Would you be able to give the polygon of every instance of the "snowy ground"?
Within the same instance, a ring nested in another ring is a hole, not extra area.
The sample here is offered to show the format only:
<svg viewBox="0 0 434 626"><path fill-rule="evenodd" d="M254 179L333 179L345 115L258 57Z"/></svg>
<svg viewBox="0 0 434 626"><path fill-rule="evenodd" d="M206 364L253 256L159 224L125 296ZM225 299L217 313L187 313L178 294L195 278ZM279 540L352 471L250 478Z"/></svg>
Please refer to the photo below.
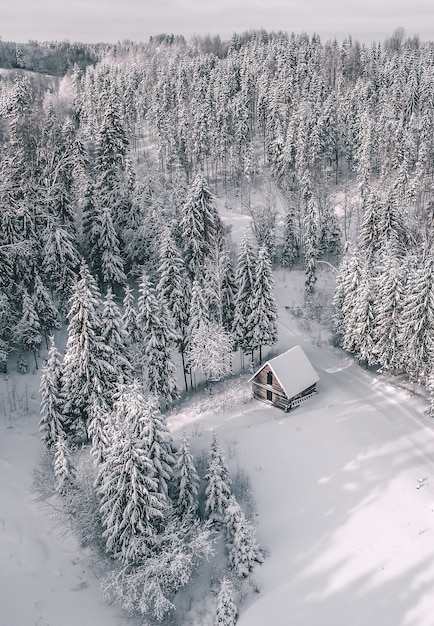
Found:
<svg viewBox="0 0 434 626"><path fill-rule="evenodd" d="M279 347L282 351L300 342L320 376L319 395L288 414L252 400L244 376L223 399L216 388L213 397L193 398L170 416L170 426L176 439L184 428L196 438L194 449L207 448L214 427L232 462L249 473L256 503L257 538L270 555L253 574L261 593L251 595L240 607L239 626L287 626L372 626L432 626L434 611L434 435L433 423L425 416L423 400L394 385L385 377L369 373L327 341L327 333L312 322L293 317L287 307L295 309L302 290L301 281L293 285L291 273L280 273L275 290L279 304ZM0 626L117 626L132 623L119 611L105 604L99 589L99 568L90 554L81 549L71 531L60 522L55 499L41 503L32 487L33 472L40 459L41 447L38 431L38 402L39 371L21 375L13 371L9 378L0 377ZM214 624L211 612L184 623L202 626ZM198 594L204 581L191 591Z"/></svg>

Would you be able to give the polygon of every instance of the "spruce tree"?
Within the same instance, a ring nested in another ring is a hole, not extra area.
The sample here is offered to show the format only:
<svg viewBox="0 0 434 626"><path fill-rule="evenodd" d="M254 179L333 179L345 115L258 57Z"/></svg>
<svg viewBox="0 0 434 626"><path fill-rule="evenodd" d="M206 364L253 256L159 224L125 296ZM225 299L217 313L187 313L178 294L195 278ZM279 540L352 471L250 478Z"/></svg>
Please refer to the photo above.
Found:
<svg viewBox="0 0 434 626"><path fill-rule="evenodd" d="M42 369L40 386L41 408L41 418L39 424L39 428L42 435L42 439L48 448L52 448L55 444L59 435L63 433L64 429L62 410L63 409L62 388L62 376L63 368L60 354L56 347L53 335L50 339L51 343L46 363Z"/></svg>
<svg viewBox="0 0 434 626"><path fill-rule="evenodd" d="M376 346L378 361L383 369L391 369L399 367L401 363L402 353L401 337L402 333L402 313L404 293L404 280L400 260L396 257L392 245L387 245L382 258L381 271L377 279L377 284L375 307L377 314L377 326L378 342Z"/></svg>
<svg viewBox="0 0 434 626"><path fill-rule="evenodd" d="M191 291L190 283L185 268L184 262L178 249L173 239L170 234L166 234L160 249L160 261L159 272L160 278L157 288L157 292L165 304L173 321L176 338L176 342L182 359L185 387L187 391L187 385L185 355L188 339L188 325Z"/></svg>
<svg viewBox="0 0 434 626"><path fill-rule="evenodd" d="M253 527L246 519L244 513L232 494L229 500L225 513L224 522L226 538L226 545L228 552L230 565L237 577L242 578L247 576L252 571L255 564L263 562L263 556L259 546L255 537L255 531Z"/></svg>
<svg viewBox="0 0 434 626"><path fill-rule="evenodd" d="M127 343L127 356L135 372L139 372L141 368L141 335L138 323L137 316L138 314L135 305L135 299L132 289L127 285L125 289L125 295L123 301L122 325L126 335Z"/></svg>
<svg viewBox="0 0 434 626"><path fill-rule="evenodd" d="M127 428L112 430L113 438L99 467L96 483L96 489L100 499L100 512L104 530L103 535L107 552L116 558L126 562L134 562L143 557L157 532L164 518L165 498L158 491L158 486L153 465L147 455L144 443L132 435Z"/></svg>
<svg viewBox="0 0 434 626"><path fill-rule="evenodd" d="M217 602L215 626L235 626L237 619L238 612L235 604L233 601L233 587L230 581L225 577L221 582L220 589L217 598Z"/></svg>
<svg viewBox="0 0 434 626"><path fill-rule="evenodd" d="M104 342L109 349L113 356L112 364L114 368L114 375L112 381L113 385L125 383L131 379L132 375L132 367L127 355L128 338L122 322L121 312L115 301L114 295L109 287L104 300L101 318L102 331L101 335Z"/></svg>
<svg viewBox="0 0 434 626"><path fill-rule="evenodd" d="M299 246L297 240L296 233L295 218L293 210L289 209L287 212L285 218L282 253L281 256L281 265L284 267L291 267L299 255Z"/></svg>
<svg viewBox="0 0 434 626"><path fill-rule="evenodd" d="M213 203L213 198L203 174L199 173L194 180L182 209L181 228L185 262L192 280L203 270L204 262L209 250L222 226L217 212Z"/></svg>
<svg viewBox="0 0 434 626"><path fill-rule="evenodd" d="M98 288L84 261L80 270L80 277L76 284L70 300L70 308L68 316L68 336L64 360L64 388L65 404L64 411L73 428L78 430L83 429L87 435L87 428L90 417L90 409L94 400L94 394L101 396L109 404L113 390L110 382L115 374L115 369L113 363L113 353L102 338L101 320L99 314L100 301Z"/></svg>
<svg viewBox="0 0 434 626"><path fill-rule="evenodd" d="M149 392L164 400L167 405L179 396L179 390L176 380L176 369L171 357L171 347L175 340L175 334L172 327L172 323L164 303L160 300L158 304L154 289L146 273L143 273L139 288L138 311L137 321L141 332L145 361L147 367L148 387Z"/></svg>
<svg viewBox="0 0 434 626"><path fill-rule="evenodd" d="M52 288L63 302L66 302L71 294L73 286L77 279L77 273L79 268L80 262L73 237L63 226L50 219L43 233L43 239L42 268Z"/></svg>
<svg viewBox="0 0 434 626"><path fill-rule="evenodd" d="M172 438L168 429L166 418L160 411L156 395L150 394L147 401L147 408L146 412L143 416L143 420L141 436L148 456L154 468L154 475L157 485L157 491L167 499L169 493L169 489L173 476L175 461Z"/></svg>
<svg viewBox="0 0 434 626"><path fill-rule="evenodd" d="M56 483L56 490L59 495L66 495L75 485L75 469L71 461L69 448L63 432L59 432L56 439L54 447L54 472Z"/></svg>
<svg viewBox="0 0 434 626"><path fill-rule="evenodd" d="M41 328L39 320L33 303L27 290L23 288L22 315L17 325L15 326L13 334L13 340L22 346L24 350L34 353L35 365L38 370L37 357L37 353L40 347L42 340L40 332Z"/></svg>
<svg viewBox="0 0 434 626"><path fill-rule="evenodd" d="M43 284L40 276L37 272L35 277L33 297L34 307L40 323L41 328L44 333L48 350L48 337L47 335L51 330L60 328L60 317L58 309L55 305L48 289Z"/></svg>
<svg viewBox="0 0 434 626"><path fill-rule="evenodd" d="M106 457L107 451L114 435L112 431L114 427L112 413L113 409L109 406L105 400L100 394L93 393L90 400L88 412L89 416L88 431L88 435L91 441L91 454L96 465L100 465Z"/></svg>
<svg viewBox="0 0 434 626"><path fill-rule="evenodd" d="M108 206L103 206L99 212L98 217L98 222L95 246L98 251L97 258L94 262L94 270L98 275L103 286L109 287L114 289L125 283L126 277L123 267L124 263L120 254L118 238L114 228L111 211Z"/></svg>
<svg viewBox="0 0 434 626"><path fill-rule="evenodd" d="M277 342L277 309L275 300L272 289L274 284L271 265L265 247L259 248L256 268L254 286L254 291L251 306L251 313L249 319L249 324L253 331L250 346L251 350L259 349L259 360L262 361L262 346L267 345L272 345Z"/></svg>
<svg viewBox="0 0 434 626"><path fill-rule="evenodd" d="M177 453L177 457L176 464L174 468L175 496L174 502L177 514L182 518L196 518L198 507L198 500L199 478L194 463L193 457L190 451L188 440L184 432L181 442L181 445Z"/></svg>
<svg viewBox="0 0 434 626"><path fill-rule="evenodd" d="M404 363L407 371L411 378L421 383L425 383L429 378L434 357L434 257L431 250L426 250L423 259L418 266L412 269L407 281L403 305L402 320L402 345L406 346Z"/></svg>
<svg viewBox="0 0 434 626"><path fill-rule="evenodd" d="M254 326L253 327L252 308L256 268L255 267L255 257L251 242L246 229L241 240L237 263L235 278L237 289L235 297L235 304L233 328L233 333L235 345L240 347L243 353L247 352L251 348Z"/></svg>
<svg viewBox="0 0 434 626"><path fill-rule="evenodd" d="M206 489L205 512L206 517L213 523L219 525L223 523L224 517L229 501L231 493L230 487L231 481L229 471L223 450L218 441L214 430L212 442L210 446L207 472L205 476L207 483Z"/></svg>

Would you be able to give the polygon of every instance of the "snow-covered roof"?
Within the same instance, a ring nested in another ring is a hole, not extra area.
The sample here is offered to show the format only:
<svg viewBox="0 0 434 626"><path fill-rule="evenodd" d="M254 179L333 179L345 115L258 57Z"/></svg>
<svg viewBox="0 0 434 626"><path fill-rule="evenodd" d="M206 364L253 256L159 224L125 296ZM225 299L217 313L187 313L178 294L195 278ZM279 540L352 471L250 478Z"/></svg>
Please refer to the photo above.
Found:
<svg viewBox="0 0 434 626"><path fill-rule="evenodd" d="M295 346L289 350L264 363L249 380L250 383L263 368L269 365L288 398L294 397L318 381L319 377L303 350L301 346Z"/></svg>

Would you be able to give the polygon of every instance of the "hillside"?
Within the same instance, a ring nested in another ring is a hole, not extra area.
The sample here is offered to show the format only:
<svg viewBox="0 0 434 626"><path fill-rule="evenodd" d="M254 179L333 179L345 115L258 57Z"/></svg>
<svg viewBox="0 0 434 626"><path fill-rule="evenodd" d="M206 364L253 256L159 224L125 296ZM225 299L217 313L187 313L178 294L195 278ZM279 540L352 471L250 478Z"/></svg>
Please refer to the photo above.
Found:
<svg viewBox="0 0 434 626"><path fill-rule="evenodd" d="M434 434L431 421L424 416L424 403L384 377L370 373L325 341L312 343L301 324L284 308L288 298L288 282L280 275L276 287L280 316L280 350L300 342L320 375L319 394L289 415L251 400L245 378L208 398L195 397L170 417L169 423L175 441L186 428L197 453L208 445L213 428L224 443L233 468L242 468L250 478L256 507L257 538L270 555L252 576L260 591L241 603L239 624L261 625L272 617L273 624L305 626L340 623L429 626L434 606L430 589L433 580L434 532L433 502ZM1 560L9 566L1 569L1 624L12 626L43 624L49 626L70 626L79 622L115 626L129 622L115 610L105 605L96 579L102 571L90 553L79 548L76 539L58 515L56 497L41 503L32 486L34 468L38 465L42 447L38 434L37 372L22 376L12 371L10 378L1 380L2 415L0 445L2 505L0 543ZM212 612L215 600L203 583L186 592L192 597L190 617L185 616L185 595L180 597L176 624L213 625ZM11 411L8 402L17 402Z"/></svg>

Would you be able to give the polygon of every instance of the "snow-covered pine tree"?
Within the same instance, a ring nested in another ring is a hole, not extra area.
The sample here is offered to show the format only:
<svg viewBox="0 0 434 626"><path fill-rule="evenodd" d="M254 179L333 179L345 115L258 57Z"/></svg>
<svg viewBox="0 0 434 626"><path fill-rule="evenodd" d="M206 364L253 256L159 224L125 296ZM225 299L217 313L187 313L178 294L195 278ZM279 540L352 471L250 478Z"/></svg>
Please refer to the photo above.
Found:
<svg viewBox="0 0 434 626"><path fill-rule="evenodd" d="M153 464L147 456L146 445L138 439L126 428L112 430L113 438L99 467L95 486L100 499L100 512L104 530L103 535L107 552L114 557L123 561L135 562L144 556L146 551L163 522L166 505L164 496L159 492Z"/></svg>
<svg viewBox="0 0 434 626"><path fill-rule="evenodd" d="M152 464L154 469L154 477L156 481L158 492L167 499L169 492L170 484L173 478L174 467L176 462L174 454L174 448L172 438L168 429L166 417L160 411L157 397L153 394L149 394L147 401L146 413L142 416L141 431L141 436L146 453Z"/></svg>
<svg viewBox="0 0 434 626"><path fill-rule="evenodd" d="M96 239L95 244L98 251L97 258L97 264L94 264L94 270L98 275L103 286L109 287L115 289L126 282L126 276L123 269L124 263L120 254L119 243L113 223L111 209L105 204L98 212L98 224L96 228Z"/></svg>
<svg viewBox="0 0 434 626"><path fill-rule="evenodd" d="M335 287L332 303L334 311L333 316L333 327L341 343L345 330L345 321L342 309L347 291L347 280L352 254L352 249L350 244L348 241L340 264L336 278Z"/></svg>
<svg viewBox="0 0 434 626"><path fill-rule="evenodd" d="M68 231L54 220L50 219L43 233L43 243L42 268L51 286L63 303L67 302L70 295L71 295L73 286L77 279L77 273L80 265L80 261L75 244L74 239Z"/></svg>
<svg viewBox="0 0 434 626"><path fill-rule="evenodd" d="M128 358L128 337L123 325L121 313L119 308L115 301L111 288L108 288L104 301L101 318L102 332L102 339L109 348L113 356L112 364L115 370L112 382L113 386L117 384L123 384L129 382L132 377L132 366Z"/></svg>
<svg viewBox="0 0 434 626"><path fill-rule="evenodd" d="M89 412L88 435L91 441L91 454L94 460L95 464L99 466L105 458L106 454L114 435L112 431L114 427L112 414L113 410L107 403L103 397L99 394L93 392L89 405Z"/></svg>
<svg viewBox="0 0 434 626"><path fill-rule="evenodd" d="M341 265L338 280L337 290L334 301L339 318L336 318L336 324L339 319L339 331L342 337L342 344L348 351L354 351L355 347L354 339L355 327L357 321L354 316L355 305L358 291L362 276L362 270L359 250L355 249L349 248L347 255Z"/></svg>
<svg viewBox="0 0 434 626"><path fill-rule="evenodd" d="M224 523L226 535L226 546L228 550L230 565L237 577L242 578L247 576L252 571L255 564L263 562L263 556L259 546L255 537L255 530L252 525L248 522L241 508L232 494L229 500L225 513L224 519Z"/></svg>
<svg viewBox="0 0 434 626"><path fill-rule="evenodd" d="M62 374L63 368L60 354L55 345L54 337L51 336L50 341L51 345L48 354L48 358L42 369L40 386L41 408L41 418L39 424L39 429L42 435L42 439L48 448L52 448L55 444L59 435L63 433L64 429L62 410L63 406L62 393Z"/></svg>
<svg viewBox="0 0 434 626"><path fill-rule="evenodd" d="M144 271L139 287L138 310L137 321L140 329L144 351L145 362L147 367L148 387L149 392L163 398L167 405L179 396L179 390L176 380L176 369L171 357L171 348L176 338L172 325L172 321L163 301L157 302L155 291L146 273Z"/></svg>
<svg viewBox="0 0 434 626"><path fill-rule="evenodd" d="M294 212L293 208L289 208L285 216L283 239L283 244L281 258L281 265L284 267L291 267L299 255L299 247L296 234L296 225Z"/></svg>
<svg viewBox="0 0 434 626"><path fill-rule="evenodd" d="M39 320L41 329L44 333L47 347L48 350L48 335L49 331L60 328L60 317L59 312L53 301L53 300L49 291L44 285L38 272L35 276L33 296L34 307Z"/></svg>
<svg viewBox="0 0 434 626"><path fill-rule="evenodd" d="M319 232L317 249L319 255L330 255L336 259L341 253L341 243L342 235L338 219L334 211L327 201L321 213L320 218Z"/></svg>
<svg viewBox="0 0 434 626"><path fill-rule="evenodd" d="M192 281L203 269L204 261L219 229L222 230L222 226L213 202L213 197L202 173L198 173L195 178L182 208L181 228L185 262Z"/></svg>
<svg viewBox="0 0 434 626"><path fill-rule="evenodd" d="M125 295L123 301L122 325L127 337L127 357L132 366L134 371L137 373L141 370L141 335L137 319L137 312L135 304L135 300L133 291L129 285L126 285L125 290Z"/></svg>
<svg viewBox="0 0 434 626"><path fill-rule="evenodd" d="M239 347L243 354L250 349L253 333L252 307L255 277L255 257L251 241L247 229L243 235L240 244L235 277L237 287L237 291L235 297L235 304L233 328L233 333L235 345ZM244 359L241 364L244 366Z"/></svg>
<svg viewBox="0 0 434 626"><path fill-rule="evenodd" d="M38 369L37 357L37 353L41 345L42 339L40 332L41 328L40 323L33 303L26 288L23 288L22 293L22 315L13 332L13 341L21 345L25 351L33 352L36 369Z"/></svg>
<svg viewBox="0 0 434 626"><path fill-rule="evenodd" d="M224 577L220 584L220 588L217 599L215 626L235 626L237 620L238 612L237 608L233 600L233 588L232 584L228 578Z"/></svg>
<svg viewBox="0 0 434 626"><path fill-rule="evenodd" d="M396 255L393 245L387 244L382 255L381 270L377 278L377 286L375 298L376 320L378 340L376 348L378 361L383 369L399 368L402 360L402 347L401 343L402 329L402 311L404 295L404 279L400 260Z"/></svg>
<svg viewBox="0 0 434 626"><path fill-rule="evenodd" d="M180 518L196 518L198 507L198 499L199 479L186 435L184 432L177 454L177 458L174 470L174 481L175 485L174 490L174 503L177 514Z"/></svg>
<svg viewBox="0 0 434 626"><path fill-rule="evenodd" d="M434 256L431 250L424 250L424 256L418 266L414 267L408 277L404 296L402 316L402 334L401 341L405 348L404 362L406 370L412 379L422 383L426 382L430 374L434 356Z"/></svg>
<svg viewBox="0 0 434 626"><path fill-rule="evenodd" d="M184 262L172 236L167 232L160 248L160 261L159 272L160 278L157 288L157 292L166 305L175 327L176 341L182 359L185 385L186 391L188 387L186 373L185 355L188 339L188 325L191 291L191 286L185 268Z"/></svg>
<svg viewBox="0 0 434 626"><path fill-rule="evenodd" d="M371 365L377 362L376 349L377 333L374 300L373 279L371 275L369 266L366 263L361 272L362 276L356 293L356 297L353 305L354 307L351 318L352 322L351 326L352 330L349 344L347 344L348 338L348 332L344 338L343 348L355 352L359 360Z"/></svg>
<svg viewBox="0 0 434 626"><path fill-rule="evenodd" d="M219 525L223 523L224 517L229 501L231 493L230 485L231 481L229 470L223 450L217 439L217 436L214 430L212 442L210 446L207 472L205 476L207 483L206 489L205 512L206 517L214 524Z"/></svg>
<svg viewBox="0 0 434 626"><path fill-rule="evenodd" d="M253 330L250 345L251 350L259 349L259 360L262 361L262 347L265 345L273 345L277 340L277 308L273 292L273 280L271 264L265 246L258 249L258 255L256 266L253 297L251 304L251 312L248 323Z"/></svg>
<svg viewBox="0 0 434 626"><path fill-rule="evenodd" d="M80 277L76 284L70 300L68 335L64 359L63 390L65 399L64 414L78 432L83 429L87 435L87 428L90 417L90 409L96 395L100 395L107 403L113 391L110 385L115 372L113 364L113 354L102 338L101 322L98 311L100 304L99 293L95 280L91 275L85 262L83 260L80 271Z"/></svg>
<svg viewBox="0 0 434 626"><path fill-rule="evenodd" d="M59 495L65 495L69 490L75 486L75 469L71 461L69 448L63 432L59 432L54 445L54 472L56 483L56 490Z"/></svg>
<svg viewBox="0 0 434 626"><path fill-rule="evenodd" d="M312 195L310 195L307 204L304 220L304 264L306 277L305 282L305 291L307 296L311 296L314 290L317 278L316 273L316 262L318 255L318 237L317 214L317 210Z"/></svg>

